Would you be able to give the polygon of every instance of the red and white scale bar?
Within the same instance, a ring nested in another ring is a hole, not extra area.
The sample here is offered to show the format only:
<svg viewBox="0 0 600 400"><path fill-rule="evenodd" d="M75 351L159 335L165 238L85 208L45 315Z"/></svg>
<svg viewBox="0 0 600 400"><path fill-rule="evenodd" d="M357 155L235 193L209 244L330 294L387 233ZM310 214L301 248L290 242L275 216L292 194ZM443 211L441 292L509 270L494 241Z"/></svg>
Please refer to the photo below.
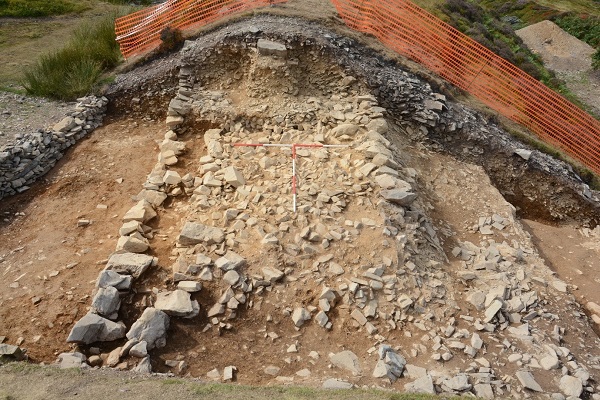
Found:
<svg viewBox="0 0 600 400"><path fill-rule="evenodd" d="M243 143L234 143L233 146L236 147L277 147L292 148L292 183L293 205L293 210L295 214L297 210L297 187L296 166L297 148L344 148L351 147L348 145L331 145L316 143L311 143L305 144L301 143L287 144L273 144Z"/></svg>

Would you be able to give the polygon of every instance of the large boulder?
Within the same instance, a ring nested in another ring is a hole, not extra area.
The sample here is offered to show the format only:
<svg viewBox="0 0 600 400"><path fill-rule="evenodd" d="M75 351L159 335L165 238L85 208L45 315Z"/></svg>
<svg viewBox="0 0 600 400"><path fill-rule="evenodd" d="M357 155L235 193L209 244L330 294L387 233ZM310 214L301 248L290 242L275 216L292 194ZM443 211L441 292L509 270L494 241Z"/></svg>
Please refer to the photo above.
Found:
<svg viewBox="0 0 600 400"><path fill-rule="evenodd" d="M0 361L4 361L8 360L13 361L19 361L26 357L21 349L17 346L6 344L0 344Z"/></svg>
<svg viewBox="0 0 600 400"><path fill-rule="evenodd" d="M148 255L132 253L121 253L119 254L113 254L109 259L105 269L114 271L118 273L131 275L135 278L139 278L147 269L147 268L153 264L154 258Z"/></svg>
<svg viewBox="0 0 600 400"><path fill-rule="evenodd" d="M96 342L105 342L112 341L125 337L126 327L121 321L119 323L111 321L96 314L89 313L79 320L72 329L67 339L67 342L72 343L77 343L90 344Z"/></svg>
<svg viewBox="0 0 600 400"><path fill-rule="evenodd" d="M407 361L402 356L398 354L388 345L381 345L378 351L379 359L372 376L376 378L387 377L390 381L394 382L401 376Z"/></svg>
<svg viewBox="0 0 600 400"><path fill-rule="evenodd" d="M92 308L96 313L106 317L110 319L116 319L117 314L120 306L120 302L119 291L114 287L110 286L106 288L99 288L97 292L92 301Z"/></svg>
<svg viewBox="0 0 600 400"><path fill-rule="evenodd" d="M178 238L179 244L186 246L192 246L200 243L204 243L208 245L222 243L225 237L224 232L220 228L212 227L198 223L190 222L186 222Z"/></svg>
<svg viewBox="0 0 600 400"><path fill-rule="evenodd" d="M170 321L169 316L164 312L155 308L146 308L140 317L132 326L126 336L129 339L135 339L139 341L146 341L148 350L155 348L160 348L166 346L166 333L169 327Z"/></svg>

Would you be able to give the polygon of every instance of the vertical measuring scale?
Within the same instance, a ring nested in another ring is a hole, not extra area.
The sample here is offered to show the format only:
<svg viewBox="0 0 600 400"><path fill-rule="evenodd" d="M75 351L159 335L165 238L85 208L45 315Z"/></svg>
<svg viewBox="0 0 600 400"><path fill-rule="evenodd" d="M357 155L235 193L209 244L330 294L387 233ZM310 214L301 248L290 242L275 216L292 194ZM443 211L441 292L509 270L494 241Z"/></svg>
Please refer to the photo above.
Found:
<svg viewBox="0 0 600 400"><path fill-rule="evenodd" d="M296 158L297 160L297 148L346 148L351 146L349 145L329 145L318 143L304 143L282 144L268 144L240 143L234 143L233 147L286 147L292 149L292 180L291 184L292 188L293 204L293 212L297 213L297 188L298 184Z"/></svg>

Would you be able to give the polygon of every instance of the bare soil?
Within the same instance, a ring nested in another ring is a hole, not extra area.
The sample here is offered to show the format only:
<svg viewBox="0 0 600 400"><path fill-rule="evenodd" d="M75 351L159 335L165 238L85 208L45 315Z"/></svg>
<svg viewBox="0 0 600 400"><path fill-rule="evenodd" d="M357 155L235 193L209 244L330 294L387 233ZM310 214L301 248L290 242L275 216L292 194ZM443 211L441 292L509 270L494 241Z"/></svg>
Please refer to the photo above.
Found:
<svg viewBox="0 0 600 400"><path fill-rule="evenodd" d="M114 248L115 233L120 225L119 217L131 207L133 201L128 197L138 192L139 185L151 168L153 159L141 155L155 152L157 139L164 135L163 124L151 121L124 121L108 122L72 149L67 154L48 175L31 190L22 195L1 200L1 212L0 265L3 283L0 298L0 331L13 342L22 337L33 361L51 361L57 353L65 350L64 340L74 322L87 312L90 299L90 288L103 266L97 263L106 258ZM83 228L76 226L80 218L92 219L92 224ZM106 210L96 208L100 204L108 206ZM117 183L117 178L122 178L124 183ZM39 297L37 304L32 301ZM132 158L132 150L137 156Z"/></svg>
<svg viewBox="0 0 600 400"><path fill-rule="evenodd" d="M123 111L68 152L50 174L26 193L4 200L0 204L0 275L0 336L5 336L8 343L22 343L32 361L51 363L58 353L73 349L64 342L73 324L87 312L96 278L107 256L113 251L123 214L133 205L131 196L136 194L155 163L158 145L166 130L163 121L152 118L165 112L146 104L132 118ZM230 365L238 366L237 381L248 384L271 385L277 382L263 372L264 366L273 364L281 367L281 376L294 376L296 384L319 385L325 377L340 377L362 386L384 385L366 373L361 377L353 377L329 366L328 353L348 348L358 354L366 371L372 367L374 358L364 354L374 343L351 319L341 319L328 334L314 322L298 331L281 308L294 301L301 305L314 302L321 284L308 278L298 283L290 280L275 286L258 307L241 313L232 323L232 329L201 331L208 321L203 316L193 320L173 319L166 347L153 353L153 368L166 373L165 360L185 359L189 366L185 373L193 377L204 377L209 370ZM415 169L424 206L432 217L445 253L450 260L444 271L454 279L447 281L448 303L440 302L434 310L438 319L473 310L464 300L470 285L454 278L465 266L450 255L455 246L468 241L480 246L495 242L521 243L527 248L530 239L517 220L511 226L483 238L473 227L480 218L501 212L508 220L514 211L490 181L483 168L433 152L393 134L395 143L403 154L408 167ZM598 284L592 277L598 267L598 238L588 237L574 225L553 227L541 220L524 222L533 236L532 259L538 250L555 270L559 278L577 287L576 293L586 299L599 301ZM137 292L125 298L123 320L129 326L146 304L147 296L155 288L170 287L170 262L176 258L174 239L186 214L183 200L169 200L152 226L157 234L152 243L152 253L162 261L135 286ZM569 328L564 344L570 348L587 345L588 357L592 360L599 355L595 340L581 341L591 332L587 320L574 313L574 305L562 303L547 286L540 285L539 292L546 305L556 313L561 324ZM403 350L410 363L433 369L459 370L465 361L459 356L441 366L425 352L410 353L410 349L418 349L423 332L408 325L386 333L386 339ZM200 133L192 129L181 137L190 149L174 169L182 173L198 170L197 159L207 153ZM97 376L85 384L76 376L71 384L57 392L51 391L50 397L88 396L107 381ZM380 236L367 232L344 255L349 258L385 252L376 241ZM284 258L274 252L254 249L252 243L243 250L254 268ZM213 303L218 289L210 285L194 297L205 307ZM535 377L544 388L556 387L550 372L540 371ZM161 387L139 393L123 385L118 390L133 397L165 392ZM347 211L354 219L379 217L353 205ZM496 362L507 354L492 343L490 338L488 357ZM242 107L247 96L242 85L232 95L236 107ZM319 18L318 2L307 2L298 12L309 12ZM554 328L552 320L540 322L540 336L548 334ZM265 100L272 108L291 105L274 96ZM229 76L220 76L212 90L236 81ZM294 375L303 368L311 368L312 375L304 380ZM53 378L42 378L43 386L35 393L46 393ZM93 220L90 226L78 227L77 221L83 218ZM511 376L517 365L507 365L501 372ZM101 352L108 352L116 346L112 343L100 346ZM271 81L264 75L264 84L285 83L285 79ZM456 327L468 329L469 323L459 319ZM298 345L299 353L287 353L291 344ZM405 382L387 386L401 391ZM299 263L298 270L312 268L309 264ZM321 357L313 359L307 355L316 350ZM331 75L337 71L316 65ZM9 380L17 374L10 373L0 378ZM9 385L11 396L16 389L14 383ZM545 267L540 263L540 276L544 276ZM569 256L558 246L567 247Z"/></svg>
<svg viewBox="0 0 600 400"><path fill-rule="evenodd" d="M576 38L563 30L551 21L543 21L516 31L518 35L532 52L539 55L547 68L553 71L566 82L568 88L598 116L600 115L600 74L592 69L592 61L591 56L595 53L595 49L586 43Z"/></svg>

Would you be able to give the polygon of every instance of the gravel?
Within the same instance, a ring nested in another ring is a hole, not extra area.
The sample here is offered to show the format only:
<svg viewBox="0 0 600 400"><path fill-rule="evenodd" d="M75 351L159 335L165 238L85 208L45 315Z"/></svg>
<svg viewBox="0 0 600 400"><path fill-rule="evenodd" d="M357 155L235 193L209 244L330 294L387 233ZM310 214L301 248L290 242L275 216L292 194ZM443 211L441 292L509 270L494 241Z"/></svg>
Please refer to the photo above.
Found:
<svg viewBox="0 0 600 400"><path fill-rule="evenodd" d="M68 103L55 101L6 92L0 91L0 151L8 145L13 143L18 135L25 135L33 133L39 129L51 127L65 116L69 112L73 111L76 103Z"/></svg>

